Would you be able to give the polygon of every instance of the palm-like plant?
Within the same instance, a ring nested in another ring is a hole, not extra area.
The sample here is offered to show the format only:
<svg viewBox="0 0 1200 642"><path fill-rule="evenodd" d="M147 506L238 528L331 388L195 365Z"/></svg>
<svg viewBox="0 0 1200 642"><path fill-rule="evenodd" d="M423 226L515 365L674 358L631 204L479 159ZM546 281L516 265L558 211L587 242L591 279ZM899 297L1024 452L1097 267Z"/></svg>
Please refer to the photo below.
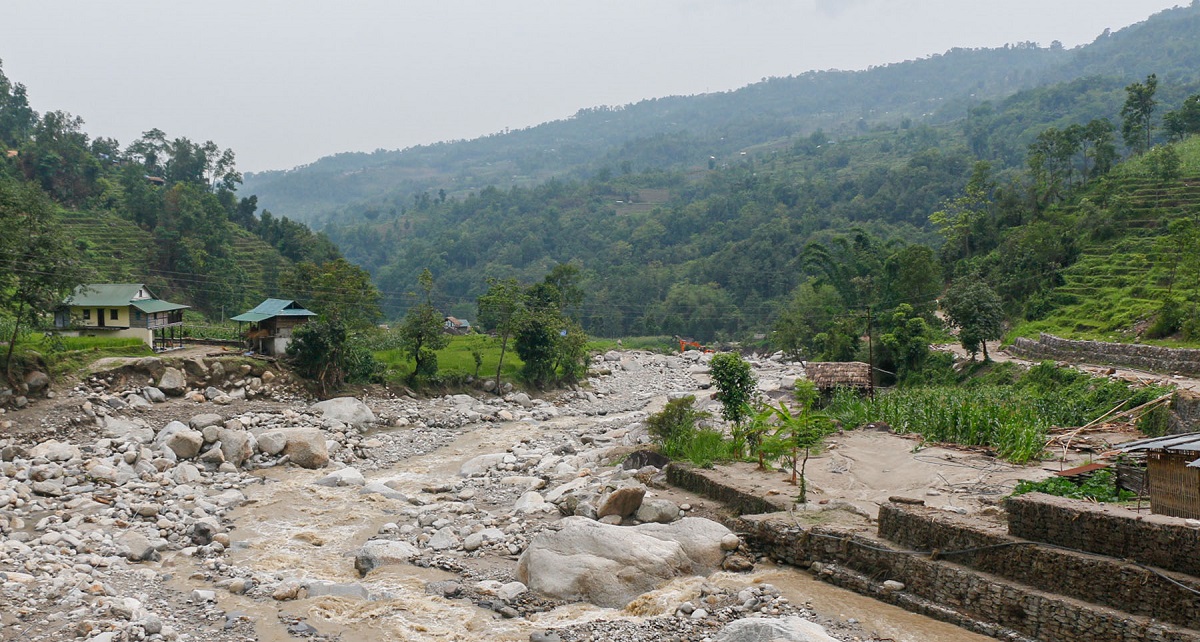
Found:
<svg viewBox="0 0 1200 642"><path fill-rule="evenodd" d="M791 482L799 487L798 501L802 503L806 501L806 491L805 468L813 448L819 446L827 435L833 430L834 424L832 420L826 413L813 409L820 395L815 385L810 380L798 380L794 396L798 408L794 413L783 403L769 407L776 416L778 427L775 435L792 448L792 473ZM804 452L803 459L798 456L802 448Z"/></svg>

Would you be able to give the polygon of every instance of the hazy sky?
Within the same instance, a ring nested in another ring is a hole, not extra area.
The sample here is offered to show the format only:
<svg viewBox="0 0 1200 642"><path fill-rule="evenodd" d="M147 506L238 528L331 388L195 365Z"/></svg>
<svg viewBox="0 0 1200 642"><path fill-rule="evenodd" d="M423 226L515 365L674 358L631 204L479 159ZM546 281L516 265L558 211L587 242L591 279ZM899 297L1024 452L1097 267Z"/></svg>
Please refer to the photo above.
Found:
<svg viewBox="0 0 1200 642"><path fill-rule="evenodd" d="M953 47L991 47L1019 41L1060 42L1069 47L1092 41L1104 28L1120 29L1182 0L563 0L190 0L12 0L3 4L0 55L6 76L27 86L36 110L61 109L83 117L91 136L112 136L125 145L150 128L234 148L242 171L289 168L337 152L396 148L479 135L569 116L581 107L624 104L651 97L733 89L769 76L783 76L815 69L856 69L939 53Z"/></svg>

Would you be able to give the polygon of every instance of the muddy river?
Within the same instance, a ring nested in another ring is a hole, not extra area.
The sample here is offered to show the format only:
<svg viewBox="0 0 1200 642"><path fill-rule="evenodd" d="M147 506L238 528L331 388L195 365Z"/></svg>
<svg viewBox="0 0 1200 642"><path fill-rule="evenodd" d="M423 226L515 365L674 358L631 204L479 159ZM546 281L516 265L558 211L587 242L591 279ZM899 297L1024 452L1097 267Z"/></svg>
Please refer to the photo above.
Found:
<svg viewBox="0 0 1200 642"><path fill-rule="evenodd" d="M917 642L957 642L987 639L957 628L821 582L802 570L760 564L752 574L717 573L707 578L680 579L639 601L632 612L580 604L564 605L527 618L505 619L466 600L426 595L426 583L457 579L455 572L409 565L387 566L361 579L354 566L354 553L369 539L390 525L412 519L416 512L412 503L375 494L361 495L358 487L327 487L312 484L327 472L274 467L261 473L262 482L246 490L248 500L234 515L233 541L227 563L255 573L275 573L304 580L318 580L361 587L367 597L326 595L282 602L220 592L219 604L226 612L243 613L255 621L259 640L276 641L294 639L286 623L301 619L321 633L364 642L394 642L410 640L529 640L532 631L598 620L670 615L678 604L695 596L704 580L717 585L744 586L748 583L770 583L795 604L806 604L826 618L859 621L864 632L878 639ZM381 481L409 497L456 483L462 463L480 454L499 452L522 440L580 429L588 420L515 422L464 431L457 439L437 449L365 475L368 482ZM484 557L465 563L483 566L483 576L512 576L516 556ZM164 567L192 562L167 559Z"/></svg>

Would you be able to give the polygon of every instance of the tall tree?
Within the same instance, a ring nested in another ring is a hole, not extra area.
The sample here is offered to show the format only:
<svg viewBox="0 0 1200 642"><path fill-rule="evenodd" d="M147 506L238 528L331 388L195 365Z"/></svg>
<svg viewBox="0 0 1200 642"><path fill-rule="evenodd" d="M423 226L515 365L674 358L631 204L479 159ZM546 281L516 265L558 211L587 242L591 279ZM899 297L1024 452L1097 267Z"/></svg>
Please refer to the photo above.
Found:
<svg viewBox="0 0 1200 642"><path fill-rule="evenodd" d="M982 350L985 361L991 360L986 345L986 341L999 339L1002 335L1003 312L1001 299L989 285L975 273L955 279L942 301L942 306L952 326L958 328L960 344L973 356Z"/></svg>
<svg viewBox="0 0 1200 642"><path fill-rule="evenodd" d="M1126 87L1127 97L1121 112L1122 120L1122 134L1126 145L1136 153L1141 154L1150 149L1153 131L1153 113L1157 104L1155 97L1158 82L1155 74L1150 74L1145 81L1132 83Z"/></svg>
<svg viewBox="0 0 1200 642"><path fill-rule="evenodd" d="M47 196L33 184L0 179L0 229L5 230L0 236L0 309L10 314L14 322L5 357L6 375L12 381L12 357L22 329L37 323L61 304L68 294L84 280L84 274L67 239L62 236L54 220L54 205Z"/></svg>
<svg viewBox="0 0 1200 642"><path fill-rule="evenodd" d="M1190 135L1200 133L1200 94L1189 96L1178 109L1165 114L1163 119L1166 130L1172 140L1181 140Z"/></svg>
<svg viewBox="0 0 1200 642"><path fill-rule="evenodd" d="M423 301L409 309L400 329L401 347L416 363L411 378L436 376L438 368L436 351L446 347L449 343L449 337L443 330L444 318L432 304L433 275L426 268L417 279L424 296Z"/></svg>
<svg viewBox="0 0 1200 642"><path fill-rule="evenodd" d="M298 263L292 271L284 276L281 286L294 297L307 307L320 314L340 318L350 330L361 329L374 325L382 315L379 306L381 295L371 280L370 274L363 269L341 258L318 265L308 262Z"/></svg>
<svg viewBox="0 0 1200 642"><path fill-rule="evenodd" d="M991 208L991 192L995 188L990 178L990 166L987 162L979 161L975 165L963 195L944 203L942 208L930 215L929 219L946 241L946 256L954 258L971 258L975 231L988 216Z"/></svg>
<svg viewBox="0 0 1200 642"><path fill-rule="evenodd" d="M496 279L489 279L487 292L477 299L477 321L484 330L495 333L502 343L495 379L495 391L500 394L500 377L509 341L517 330L523 297L523 289L515 279L500 280Z"/></svg>

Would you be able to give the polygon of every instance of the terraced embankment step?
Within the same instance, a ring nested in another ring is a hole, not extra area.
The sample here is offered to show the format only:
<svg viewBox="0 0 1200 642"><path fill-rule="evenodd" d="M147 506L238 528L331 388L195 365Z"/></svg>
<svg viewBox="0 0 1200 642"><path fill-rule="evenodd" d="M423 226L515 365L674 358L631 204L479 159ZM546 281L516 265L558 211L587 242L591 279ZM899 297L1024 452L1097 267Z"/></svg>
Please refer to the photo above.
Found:
<svg viewBox="0 0 1200 642"><path fill-rule="evenodd" d="M800 525L786 515L742 516L738 529L769 557L788 564L810 568L818 578L921 614L946 621L975 632L1009 640L1036 640L1044 642L1124 642L1136 640L1153 640L1163 642L1200 642L1200 631L1054 593L919 552L912 552L879 538L834 527Z"/></svg>

